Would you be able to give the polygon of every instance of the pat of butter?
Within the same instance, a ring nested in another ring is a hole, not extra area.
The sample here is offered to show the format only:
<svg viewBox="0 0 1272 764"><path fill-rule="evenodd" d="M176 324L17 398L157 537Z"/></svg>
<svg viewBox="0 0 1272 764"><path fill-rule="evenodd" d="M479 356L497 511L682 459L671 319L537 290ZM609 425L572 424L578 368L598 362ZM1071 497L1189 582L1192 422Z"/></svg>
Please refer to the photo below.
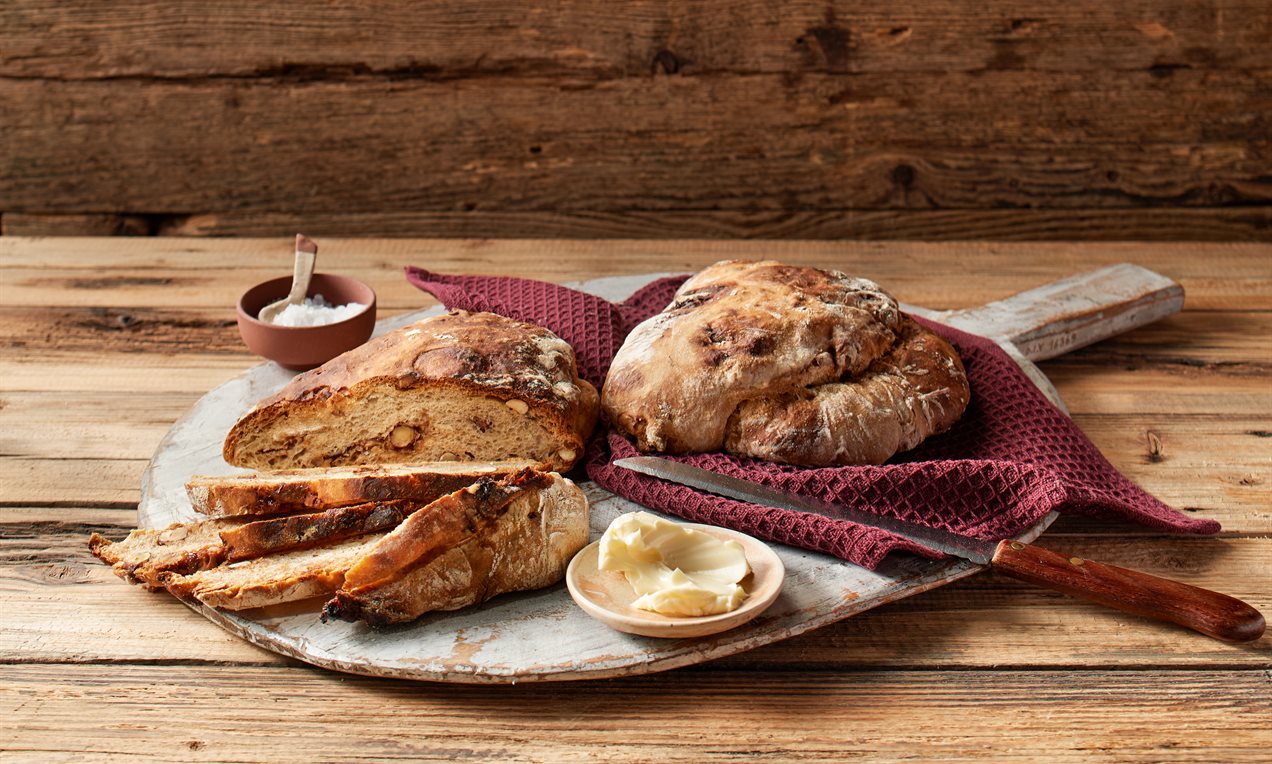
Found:
<svg viewBox="0 0 1272 764"><path fill-rule="evenodd" d="M743 548L735 541L722 541L708 534L668 521L646 512L632 512L616 518L605 531L599 546L599 569L623 572L638 597L632 604L636 608L674 616L700 616L726 613L738 608L748 595L739 584L750 572Z"/></svg>

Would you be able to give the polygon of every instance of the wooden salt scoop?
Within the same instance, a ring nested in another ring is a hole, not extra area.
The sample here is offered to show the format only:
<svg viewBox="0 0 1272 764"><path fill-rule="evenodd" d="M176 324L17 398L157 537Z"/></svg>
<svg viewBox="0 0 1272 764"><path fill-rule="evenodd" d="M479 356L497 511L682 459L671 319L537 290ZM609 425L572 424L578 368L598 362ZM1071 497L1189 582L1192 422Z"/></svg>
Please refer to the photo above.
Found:
<svg viewBox="0 0 1272 764"><path fill-rule="evenodd" d="M274 323L275 318L289 305L299 305L304 301L315 269L317 249L316 243L302 234L296 234L294 271L292 285L288 297L267 305L260 310L257 317L263 323Z"/></svg>

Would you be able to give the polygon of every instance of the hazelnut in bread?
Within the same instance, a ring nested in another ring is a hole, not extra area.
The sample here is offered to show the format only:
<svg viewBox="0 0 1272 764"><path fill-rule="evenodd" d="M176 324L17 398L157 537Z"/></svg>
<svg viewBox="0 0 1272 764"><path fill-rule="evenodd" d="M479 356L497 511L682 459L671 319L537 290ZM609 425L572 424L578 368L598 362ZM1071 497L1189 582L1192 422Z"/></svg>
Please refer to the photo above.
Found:
<svg viewBox="0 0 1272 764"><path fill-rule="evenodd" d="M417 322L386 334L294 378L282 391L264 400L235 424L224 441L223 456L232 465L268 470L352 465L460 461L526 460L547 469L566 471L577 462L597 416L598 397L594 388L578 376L574 353L568 344L546 329L489 313L453 312Z"/></svg>
<svg viewBox="0 0 1272 764"><path fill-rule="evenodd" d="M416 513L384 537L345 573L342 587L324 609L324 618L364 621L375 627L410 621L429 611L457 609L486 601L497 594L545 587L561 580L571 557L588 542L588 502L577 485L557 474L525 470L496 481L486 478L465 489L440 499Z"/></svg>
<svg viewBox="0 0 1272 764"><path fill-rule="evenodd" d="M635 327L615 356L603 390L602 406L614 427L634 438L640 450L679 453L719 451L804 466L876 464L955 424L969 401L969 386L958 354L949 344L902 313L894 299L873 282L836 272L773 262L725 261L709 267L683 283L668 308Z"/></svg>

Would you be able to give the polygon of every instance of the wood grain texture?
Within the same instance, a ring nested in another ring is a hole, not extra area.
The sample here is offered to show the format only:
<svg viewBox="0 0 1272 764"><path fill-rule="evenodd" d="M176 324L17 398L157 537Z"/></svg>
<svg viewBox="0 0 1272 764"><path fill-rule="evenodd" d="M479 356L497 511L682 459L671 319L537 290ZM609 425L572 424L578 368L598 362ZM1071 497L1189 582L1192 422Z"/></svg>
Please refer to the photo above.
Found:
<svg viewBox="0 0 1272 764"><path fill-rule="evenodd" d="M1055 6L1018 0L987 6L911 0L880 6L849 2L785 2L780 12L760 1L649 3L618 7L595 0L529 3L522 7L494 0L465 3L461 14L448 5L395 3L379 6L355 3L320 7L292 0L262 4L239 0L211 5L190 1L123 0L105 8L88 0L13 0L0 11L0 73L9 76L88 79L123 78L274 77L295 80L341 77L448 79L502 74L575 75L604 79L715 72L831 71L844 73L974 71L997 68L1043 71L1172 69L1188 67L1255 68L1267 65L1266 39L1272 32L1272 13L1259 0L1132 0L1115 6L1087 1Z"/></svg>
<svg viewBox="0 0 1272 764"><path fill-rule="evenodd" d="M815 238L1267 240L1272 197L1268 149L1272 12L1258 0L1139 0L1114 7L1087 0L1059 8L1017 1L986 8L964 2L875 4L798 1L776 11L757 0L640 4L618 8L593 0L520 5L482 0L457 10L445 4L323 7L294 2L201 4L129 0L106 7L84 1L17 0L0 8L0 102L10 105L0 127L0 225L7 234L274 234L302 227L319 234Z"/></svg>
<svg viewBox="0 0 1272 764"><path fill-rule="evenodd" d="M104 208L154 213L278 208L309 212L361 210L675 210L685 208L759 210L1169 206L1267 204L1269 143L1251 137L1272 134L1269 113L1253 106L1272 86L1271 69L1239 72L1180 70L1166 80L1141 71L1110 78L1101 73L1054 73L1042 78L1022 72L951 73L937 78L917 74L805 75L791 80L779 74L585 82L576 86L509 79L446 82L316 81L273 87L230 79L191 84L180 81L81 81L0 79L0 98L18 106L3 123L0 205L5 211L100 212ZM294 119L295 103L323 116L321 131ZM1003 104L1030 103L1028 112L1001 109ZM782 107L758 110L754 104L777 101Z"/></svg>
<svg viewBox="0 0 1272 764"><path fill-rule="evenodd" d="M72 235L77 236L108 236L121 235L130 236L151 235L153 228L152 223L146 216L111 213L78 213L58 215L7 213L0 212L0 236L13 236L17 235L42 236Z"/></svg>
<svg viewBox="0 0 1272 764"><path fill-rule="evenodd" d="M1018 760L1083 761L1098 759L1177 761L1255 761L1268 738L1266 718L1272 711L1266 673L1258 670L1197 672L1018 672L1005 684L995 672L854 672L793 679L786 674L714 670L623 682L622 692L606 681L566 687L456 688L332 676L297 668L179 667L182 681L173 683L171 666L112 667L113 681L102 683L98 667L4 666L0 709L11 722L10 751L46 762L122 755L170 760L280 761L297 757L296 728L323 730L322 738L305 738L306 761L395 758L521 761L666 761L908 759L915 750L946 761L996 756ZM898 732L897 708L906 708L911 721ZM183 721L176 728L157 718L157 709ZM42 731L51 727L67 732L55 742ZM712 709L710 725L702 725L703 709Z"/></svg>
<svg viewBox="0 0 1272 764"><path fill-rule="evenodd" d="M62 456L52 459L26 458L19 456L0 456L0 507L17 506L33 503L51 507L82 506L115 508L136 506L139 495L139 482L149 459L119 459L67 458Z"/></svg>

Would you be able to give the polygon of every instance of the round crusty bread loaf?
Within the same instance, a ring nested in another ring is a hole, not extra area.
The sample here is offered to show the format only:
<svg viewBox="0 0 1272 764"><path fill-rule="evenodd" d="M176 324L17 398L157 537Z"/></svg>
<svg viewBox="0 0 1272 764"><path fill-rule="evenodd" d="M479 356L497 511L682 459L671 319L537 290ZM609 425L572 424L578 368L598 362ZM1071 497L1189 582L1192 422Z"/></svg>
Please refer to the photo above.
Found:
<svg viewBox="0 0 1272 764"><path fill-rule="evenodd" d="M232 465L270 470L351 465L462 461L524 460L564 473L577 462L597 416L598 394L590 384L578 377L575 356L569 345L547 329L493 314L456 311L417 322L386 334L294 378L282 391L264 400L235 424L224 441L223 456Z"/></svg>
<svg viewBox="0 0 1272 764"><path fill-rule="evenodd" d="M876 283L840 273L773 262L726 261L709 267L684 283L666 310L635 327L615 357L602 393L602 407L616 428L634 438L640 450L684 453L722 450L772 461L811 466L881 463L899 451L912 448L928 436L948 429L961 415L969 399L967 379L955 349L907 317Z"/></svg>

